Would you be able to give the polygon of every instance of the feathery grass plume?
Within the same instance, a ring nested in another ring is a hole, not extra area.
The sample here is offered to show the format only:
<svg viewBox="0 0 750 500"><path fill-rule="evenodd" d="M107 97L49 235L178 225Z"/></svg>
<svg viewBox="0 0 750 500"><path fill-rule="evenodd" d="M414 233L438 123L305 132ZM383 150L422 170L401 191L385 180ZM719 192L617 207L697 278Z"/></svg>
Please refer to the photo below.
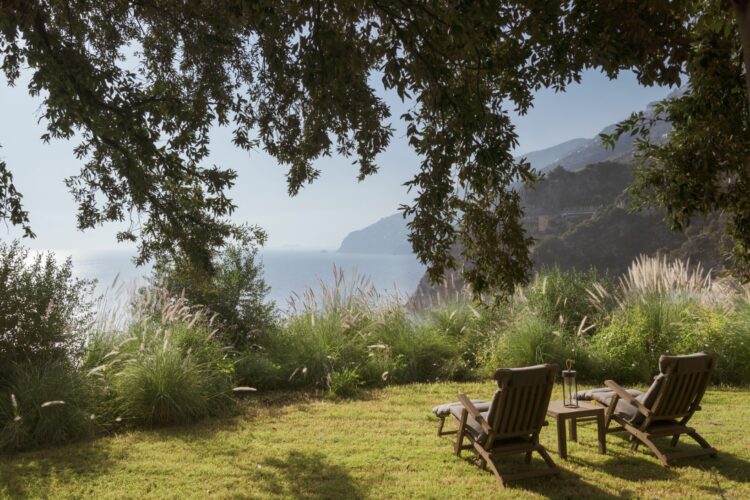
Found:
<svg viewBox="0 0 750 500"><path fill-rule="evenodd" d="M706 307L720 307L731 309L740 303L747 302L747 290L730 277L714 279L710 270L705 270L700 263L693 265L687 260L669 260L663 255L651 256L641 255L635 259L626 272L619 280L619 285L613 294L596 283L587 290L592 303L597 309L606 310L614 304L623 309L630 302L643 302L657 298L674 302L693 302Z"/></svg>
<svg viewBox="0 0 750 500"><path fill-rule="evenodd" d="M98 422L103 426L124 422L147 425L163 425L186 422L221 412L229 406L232 394L234 365L234 347L225 348L216 337L212 322L214 316L202 307L189 305L184 296L173 297L168 291L149 285L144 287L138 283L119 290L128 293L127 307L122 307L123 300L109 301L118 309L116 314L100 315L108 321L99 323L102 329L90 336L88 350L83 365L90 378L101 379L107 387L106 396L95 412ZM114 324L118 326L114 332L108 328Z"/></svg>

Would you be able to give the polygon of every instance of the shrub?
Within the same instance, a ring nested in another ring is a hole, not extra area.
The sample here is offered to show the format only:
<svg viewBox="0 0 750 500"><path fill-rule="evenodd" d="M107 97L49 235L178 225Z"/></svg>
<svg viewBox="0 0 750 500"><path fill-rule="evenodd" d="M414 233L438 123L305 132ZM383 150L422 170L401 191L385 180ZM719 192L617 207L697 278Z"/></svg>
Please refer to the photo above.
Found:
<svg viewBox="0 0 750 500"><path fill-rule="evenodd" d="M709 309L702 307L695 307L688 309L682 322L678 325L679 335L675 340L673 351L677 354L688 354L702 351L715 352L720 355L714 373L714 380L719 383L738 384L745 384L750 383L750 306L743 306L734 312L721 309Z"/></svg>
<svg viewBox="0 0 750 500"><path fill-rule="evenodd" d="M85 329L93 317L93 304L89 298L94 282L76 279L72 275L72 262L70 258L59 265L52 253L38 254L31 259L28 252L16 241L11 244L0 243L0 389L9 376L5 369L19 363L29 363L39 365L63 359L71 360L80 354L83 343Z"/></svg>
<svg viewBox="0 0 750 500"><path fill-rule="evenodd" d="M518 367L549 362L553 362L558 359L561 346L559 336L553 333L554 327L543 318L536 316L527 310L519 314L510 322L505 330L500 333L488 347L488 351L485 356L487 366L490 371L500 367Z"/></svg>
<svg viewBox="0 0 750 500"><path fill-rule="evenodd" d="M284 376L292 386L302 386L323 388L327 386L328 375L337 368L353 366L367 358L366 341L359 328L355 328L350 324L336 311L325 313L307 313L289 318L278 334L269 336L266 347L272 354L272 359L284 367Z"/></svg>
<svg viewBox="0 0 750 500"><path fill-rule="evenodd" d="M432 309L424 313L426 324L456 342L465 366L469 370L475 369L480 365L479 357L484 345L488 343L495 332L498 324L508 312L502 303L491 307L479 304L475 306L468 302L459 303L449 303L443 306Z"/></svg>
<svg viewBox="0 0 750 500"><path fill-rule="evenodd" d="M210 414L212 399L218 394L212 394L210 384L205 384L203 378L208 372L207 368L194 360L191 356L185 356L175 348L167 348L149 352L132 360L115 377L116 402L124 417L144 425L162 425L186 423L206 417Z"/></svg>
<svg viewBox="0 0 750 500"><path fill-rule="evenodd" d="M217 325L225 342L233 344L236 348L246 348L255 336L275 328L275 304L265 302L269 289L262 276L263 268L257 257L258 249L256 245L259 240L262 245L263 239L256 239L258 232L246 231L245 236L235 243L218 250L212 260L213 269L209 271L196 266L189 258L183 255L174 256L161 256L154 265L153 282L168 291L173 296L183 296L190 305L205 307L218 315Z"/></svg>
<svg viewBox="0 0 750 500"><path fill-rule="evenodd" d="M591 300L589 290L596 284L604 290L608 290L612 288L611 280L607 277L599 277L594 268L585 273L573 270L565 272L556 267L542 269L530 284L522 290L521 296L526 302L529 314L533 314L541 318L549 325L554 325L554 329L562 333L578 333L579 330L591 333L591 327L599 322L601 312Z"/></svg>
<svg viewBox="0 0 750 500"><path fill-rule="evenodd" d="M461 343L442 330L436 328L430 323L412 321L403 309L394 309L373 325L368 339L371 343L371 349L380 352L371 352L371 358L383 361L385 356L389 363L387 380L399 383L422 382L442 379L465 378L469 370L462 357Z"/></svg>
<svg viewBox="0 0 750 500"><path fill-rule="evenodd" d="M49 444L57 444L89 435L94 427L90 418L94 392L91 382L78 368L86 330L93 317L93 303L90 298L93 282L73 278L71 258L59 264L52 253L31 255L16 241L11 244L0 243L0 450L18 450Z"/></svg>
<svg viewBox="0 0 750 500"><path fill-rule="evenodd" d="M594 347L604 363L604 369L609 375L625 382L647 382L657 370L659 355L666 353L673 353L676 341L680 334L680 325L688 303L680 301L675 302L664 296L656 294L651 294L614 312L610 323L594 336L592 340Z"/></svg>
<svg viewBox="0 0 750 500"><path fill-rule="evenodd" d="M284 377L284 368L279 364L270 359L268 355L262 352L250 351L243 354L235 363L235 374L236 382L242 386L249 386L258 389L274 389L282 386L286 380Z"/></svg>
<svg viewBox="0 0 750 500"><path fill-rule="evenodd" d="M338 397L343 398L352 397L356 395L363 382L355 368L343 368L343 369L331 372L328 376L328 389L330 397Z"/></svg>

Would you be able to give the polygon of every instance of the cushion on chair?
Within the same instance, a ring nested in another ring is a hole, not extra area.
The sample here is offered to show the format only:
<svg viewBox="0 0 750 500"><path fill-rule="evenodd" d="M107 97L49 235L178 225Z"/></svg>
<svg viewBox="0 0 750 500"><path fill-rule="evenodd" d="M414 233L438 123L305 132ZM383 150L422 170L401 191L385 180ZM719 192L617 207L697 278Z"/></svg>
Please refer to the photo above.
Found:
<svg viewBox="0 0 750 500"><path fill-rule="evenodd" d="M579 400L589 401L594 400L608 407L614 392L610 389L606 387L584 391L579 391L578 396ZM620 399L615 409L615 413L631 422L636 423L642 420L642 415L638 412L637 408L628 402ZM638 390L628 389L627 392L634 396L640 401L644 394Z"/></svg>
<svg viewBox="0 0 750 500"><path fill-rule="evenodd" d="M626 389L626 392L632 395L647 408L651 409L659 393L665 375L661 373L655 377L653 382L646 393L632 389ZM587 390L578 392L578 399L589 401L594 400L608 407L614 393L609 387ZM628 402L620 399L614 412L634 424L638 424L643 421L644 417L637 409L637 408Z"/></svg>
<svg viewBox="0 0 750 500"><path fill-rule="evenodd" d="M467 415L466 429L471 435L474 440L482 444L487 437L487 435L479 423L470 415ZM450 413L460 420L462 415L463 406L450 406ZM483 411L480 410L480 413L485 420L487 420L489 414L489 410Z"/></svg>
<svg viewBox="0 0 750 500"><path fill-rule="evenodd" d="M652 407L655 402L662 384L663 380L665 376L662 372L654 377L654 379L651 385L647 391L640 400L647 408L652 409Z"/></svg>
<svg viewBox="0 0 750 500"><path fill-rule="evenodd" d="M463 407L462 403L458 402L454 402L450 403L447 403L433 407L432 411L436 416L440 418L444 418L450 415L452 407L459 407L459 419L460 417L460 411ZM471 400L474 405L480 412L484 411L488 411L491 403L486 401L473 399Z"/></svg>

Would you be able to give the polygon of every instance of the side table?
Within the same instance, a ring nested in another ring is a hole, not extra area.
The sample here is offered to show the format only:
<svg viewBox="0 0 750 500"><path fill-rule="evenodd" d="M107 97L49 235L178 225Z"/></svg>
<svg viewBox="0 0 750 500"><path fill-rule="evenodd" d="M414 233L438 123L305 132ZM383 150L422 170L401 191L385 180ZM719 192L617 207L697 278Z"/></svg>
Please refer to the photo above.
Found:
<svg viewBox="0 0 750 500"><path fill-rule="evenodd" d="M583 401L579 401L578 407L568 407L564 406L563 401L551 401L547 410L547 416L555 418L557 427L558 453L562 459L567 459L566 420L569 421L570 433L570 441L577 442L577 421L584 421L595 420L597 424L599 447L599 454L606 454L606 431L604 423L605 417L605 407L596 405Z"/></svg>

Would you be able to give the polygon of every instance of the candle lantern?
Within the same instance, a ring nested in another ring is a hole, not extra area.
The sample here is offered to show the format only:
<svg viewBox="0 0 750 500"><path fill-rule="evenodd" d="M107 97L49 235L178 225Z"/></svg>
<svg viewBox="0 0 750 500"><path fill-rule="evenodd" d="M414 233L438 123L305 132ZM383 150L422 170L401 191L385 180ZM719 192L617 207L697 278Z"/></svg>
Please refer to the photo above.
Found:
<svg viewBox="0 0 750 500"><path fill-rule="evenodd" d="M563 402L565 407L569 407L578 408L578 399L577 395L578 391L576 377L576 371L572 369L573 365L573 361L569 359L566 362L566 369L562 371L563 381Z"/></svg>

